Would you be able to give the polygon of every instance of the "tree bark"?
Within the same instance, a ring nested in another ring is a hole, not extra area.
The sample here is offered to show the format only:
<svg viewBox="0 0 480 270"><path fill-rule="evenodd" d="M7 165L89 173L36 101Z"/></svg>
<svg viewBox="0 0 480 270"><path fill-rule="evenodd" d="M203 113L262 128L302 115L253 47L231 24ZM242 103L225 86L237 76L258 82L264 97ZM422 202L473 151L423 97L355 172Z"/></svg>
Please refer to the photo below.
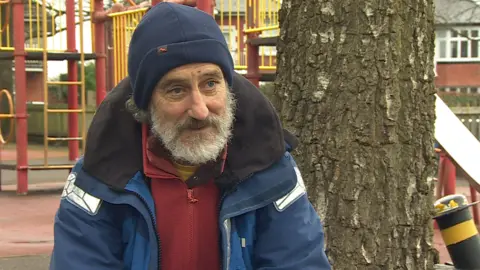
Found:
<svg viewBox="0 0 480 270"><path fill-rule="evenodd" d="M430 177L435 174L434 141L434 76L433 65L434 43L434 15L433 0L416 1L346 0L284 0L280 13L280 33L277 56L278 60L275 96L274 102L286 127L300 138L301 144L295 153L312 201L325 225L327 253L334 269L432 269L437 256L432 244L433 234L432 226L433 184Z"/></svg>

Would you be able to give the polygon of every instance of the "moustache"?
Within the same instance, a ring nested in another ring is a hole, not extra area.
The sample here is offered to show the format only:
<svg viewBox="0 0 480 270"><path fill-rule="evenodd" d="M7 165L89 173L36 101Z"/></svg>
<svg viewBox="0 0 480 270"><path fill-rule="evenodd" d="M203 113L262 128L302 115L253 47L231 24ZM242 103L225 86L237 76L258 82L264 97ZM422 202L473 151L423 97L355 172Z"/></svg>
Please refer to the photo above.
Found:
<svg viewBox="0 0 480 270"><path fill-rule="evenodd" d="M179 131L190 130L197 130L202 129L208 127L216 127L218 124L218 120L213 117L208 116L205 120L200 120L188 117L183 123L178 126Z"/></svg>

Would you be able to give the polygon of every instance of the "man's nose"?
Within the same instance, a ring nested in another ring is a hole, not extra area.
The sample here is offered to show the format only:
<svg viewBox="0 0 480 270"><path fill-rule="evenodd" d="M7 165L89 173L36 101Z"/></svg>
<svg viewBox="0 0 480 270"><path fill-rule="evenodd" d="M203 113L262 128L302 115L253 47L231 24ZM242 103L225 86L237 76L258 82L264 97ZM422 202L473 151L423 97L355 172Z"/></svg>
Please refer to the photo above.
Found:
<svg viewBox="0 0 480 270"><path fill-rule="evenodd" d="M188 112L190 117L194 118L198 120L204 120L208 117L209 111L205 102L204 97L198 89L194 89L192 92L192 102L191 107Z"/></svg>

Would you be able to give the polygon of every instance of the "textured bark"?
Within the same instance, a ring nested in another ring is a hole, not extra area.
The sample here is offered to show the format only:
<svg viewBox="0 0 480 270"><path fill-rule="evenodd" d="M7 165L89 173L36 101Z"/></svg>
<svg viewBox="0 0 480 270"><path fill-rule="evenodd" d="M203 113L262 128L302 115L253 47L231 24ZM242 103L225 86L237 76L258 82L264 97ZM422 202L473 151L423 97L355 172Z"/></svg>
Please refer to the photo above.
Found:
<svg viewBox="0 0 480 270"><path fill-rule="evenodd" d="M432 243L433 184L429 179L434 173L434 152L433 148L434 114L433 56L434 52L434 17L433 0L404 0L283 0L280 16L280 31L276 86L274 103L279 111L285 126L300 138L301 144L295 154L308 188L311 200L325 223L328 255L334 269L432 269L436 255Z"/></svg>

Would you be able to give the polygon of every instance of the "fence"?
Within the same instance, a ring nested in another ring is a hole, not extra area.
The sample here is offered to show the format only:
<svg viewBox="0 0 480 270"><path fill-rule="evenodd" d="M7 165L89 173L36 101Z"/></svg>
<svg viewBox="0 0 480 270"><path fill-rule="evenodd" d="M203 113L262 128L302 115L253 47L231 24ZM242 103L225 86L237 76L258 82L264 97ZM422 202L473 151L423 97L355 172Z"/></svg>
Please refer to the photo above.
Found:
<svg viewBox="0 0 480 270"><path fill-rule="evenodd" d="M476 93L454 92L448 92L438 91L438 94L446 104L450 107L475 107L480 106L480 93Z"/></svg>
<svg viewBox="0 0 480 270"><path fill-rule="evenodd" d="M114 77L113 79L115 84L127 76L127 68L128 60L127 56L129 43L134 30L145 13L147 8L139 9L115 13L109 14L112 18L113 42L114 71Z"/></svg>
<svg viewBox="0 0 480 270"><path fill-rule="evenodd" d="M452 110L463 123L470 131L476 138L480 140L480 107L453 107Z"/></svg>

